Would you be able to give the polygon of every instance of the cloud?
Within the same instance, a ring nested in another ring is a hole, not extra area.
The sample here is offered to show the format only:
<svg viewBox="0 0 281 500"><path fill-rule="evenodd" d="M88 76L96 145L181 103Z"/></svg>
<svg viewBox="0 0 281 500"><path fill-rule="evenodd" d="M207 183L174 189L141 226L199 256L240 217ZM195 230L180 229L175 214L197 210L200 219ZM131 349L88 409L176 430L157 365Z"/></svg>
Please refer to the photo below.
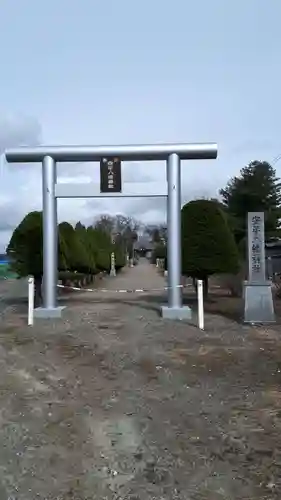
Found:
<svg viewBox="0 0 281 500"><path fill-rule="evenodd" d="M31 117L12 115L4 117L0 117L0 154L4 152L8 148L19 146L35 146L40 143L41 135L41 128L39 122L35 119Z"/></svg>
<svg viewBox="0 0 281 500"><path fill-rule="evenodd" d="M0 152L1 156L0 173L1 190L0 201L0 252L4 250L9 241L12 232L25 214L32 210L41 210L42 206L41 181L41 169L39 164L7 164L4 157L4 153L6 149L19 146L35 146L43 143L42 138L41 127L38 121L32 117L12 115L0 118ZM126 200L115 201L106 199L66 199L58 201L58 215L60 220L67 220L74 222L81 220L91 223L98 214L106 212L114 213L119 212L132 213L131 208L134 202ZM99 165L92 163L60 163L57 169L59 182L99 182ZM122 176L124 182L149 182L151 178L148 167L139 163L129 163L122 166ZM143 206L138 215L143 212Z"/></svg>
<svg viewBox="0 0 281 500"><path fill-rule="evenodd" d="M247 155L250 150L255 151L255 153L259 155L260 154L264 155L270 153L274 147L274 143L271 139L267 139L264 138L260 139L251 139L242 141L237 144L232 148L232 152L234 155L247 153Z"/></svg>
<svg viewBox="0 0 281 500"><path fill-rule="evenodd" d="M4 201L0 199L1 214L0 223L0 232L5 231L3 232L7 232L12 231L14 227L15 213L17 209L13 203Z"/></svg>

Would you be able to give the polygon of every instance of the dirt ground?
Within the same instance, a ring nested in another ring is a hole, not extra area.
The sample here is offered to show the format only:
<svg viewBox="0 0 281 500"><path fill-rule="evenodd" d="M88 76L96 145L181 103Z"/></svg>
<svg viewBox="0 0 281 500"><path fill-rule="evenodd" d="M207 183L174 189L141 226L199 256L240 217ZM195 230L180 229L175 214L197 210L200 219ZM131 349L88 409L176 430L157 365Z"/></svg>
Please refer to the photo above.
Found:
<svg viewBox="0 0 281 500"><path fill-rule="evenodd" d="M65 311L63 320L37 322L33 328L26 327L26 304L11 305L2 310L0 331L0 500L93 500L161 500L272 500L281 498L281 353L280 326L262 328L246 326L214 314L206 314L206 328L204 332L185 322L163 321L156 312L165 295L161 292L132 294L99 292L78 292L63 300L69 306ZM105 286L112 289L164 287L164 280L151 265L144 261L133 269L128 269L115 278L107 278Z"/></svg>

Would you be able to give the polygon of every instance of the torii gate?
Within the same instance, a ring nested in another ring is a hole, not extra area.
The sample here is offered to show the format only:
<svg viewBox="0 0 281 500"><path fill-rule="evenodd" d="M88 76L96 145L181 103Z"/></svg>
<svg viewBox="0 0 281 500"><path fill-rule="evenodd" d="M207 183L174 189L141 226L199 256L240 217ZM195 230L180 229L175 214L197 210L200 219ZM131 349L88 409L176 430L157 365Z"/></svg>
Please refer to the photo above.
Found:
<svg viewBox="0 0 281 500"><path fill-rule="evenodd" d="M164 305L161 309L163 318L176 319L191 319L191 308L182 305L181 272L181 179L180 164L181 160L215 159L217 155L217 145L213 143L197 143L193 144L122 145L110 146L51 146L23 147L7 150L5 154L8 163L21 163L42 162L43 216L43 307L35 309L35 316L42 318L55 318L60 317L63 308L57 305L57 198L112 197L148 197L167 196L168 253L168 305ZM168 192L161 192L158 185L154 183L153 190L148 191L148 182L142 187L134 185L134 189L127 193L100 193L96 184L90 183L61 184L57 183L56 162L98 162L107 157L116 157L123 161L149 161L166 160Z"/></svg>

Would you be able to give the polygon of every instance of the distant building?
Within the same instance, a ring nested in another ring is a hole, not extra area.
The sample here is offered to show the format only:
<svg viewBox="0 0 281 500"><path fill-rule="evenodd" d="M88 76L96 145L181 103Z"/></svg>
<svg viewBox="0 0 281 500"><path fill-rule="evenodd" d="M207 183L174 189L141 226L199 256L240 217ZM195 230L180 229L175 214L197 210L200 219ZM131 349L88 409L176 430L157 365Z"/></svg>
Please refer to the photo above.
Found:
<svg viewBox="0 0 281 500"><path fill-rule="evenodd" d="M281 274L281 239L271 239L265 243L266 268L266 271L267 277L271 278L272 277L276 274Z"/></svg>
<svg viewBox="0 0 281 500"><path fill-rule="evenodd" d="M149 258L151 257L154 246L153 242L149 239L149 237L144 236L140 236L138 240L134 243L134 250L137 255Z"/></svg>

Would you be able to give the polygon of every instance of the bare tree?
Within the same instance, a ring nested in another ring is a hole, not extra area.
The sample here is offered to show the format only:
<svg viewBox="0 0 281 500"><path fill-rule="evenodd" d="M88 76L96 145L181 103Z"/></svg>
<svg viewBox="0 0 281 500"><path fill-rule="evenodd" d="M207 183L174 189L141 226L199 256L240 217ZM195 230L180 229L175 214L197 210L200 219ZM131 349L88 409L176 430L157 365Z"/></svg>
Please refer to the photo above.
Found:
<svg viewBox="0 0 281 500"><path fill-rule="evenodd" d="M135 219L135 218L121 214L117 214L115 217L115 231L122 234L122 233L130 231L131 232L136 232L139 230L141 223Z"/></svg>
<svg viewBox="0 0 281 500"><path fill-rule="evenodd" d="M99 229L112 235L114 231L115 225L115 217L107 214L101 214L96 220L93 225L97 229Z"/></svg>
<svg viewBox="0 0 281 500"><path fill-rule="evenodd" d="M134 256L133 255L133 251L134 243L138 238L138 231L141 225L141 223L132 217L121 214L114 216L107 214L103 214L94 222L94 227L100 229L109 233L116 243L123 244L130 257Z"/></svg>
<svg viewBox="0 0 281 500"><path fill-rule="evenodd" d="M134 243L138 238L138 231L141 223L132 217L119 214L117 214L115 218L115 232L118 238L122 240L125 247L130 257L132 257L134 253Z"/></svg>
<svg viewBox="0 0 281 500"><path fill-rule="evenodd" d="M137 232L140 227L141 223L132 217L123 215L124 214L118 214L114 216L107 214L103 214L98 217L94 223L94 227L101 229L110 233L111 234L115 233L116 234L123 234L127 232Z"/></svg>
<svg viewBox="0 0 281 500"><path fill-rule="evenodd" d="M163 224L155 225L150 224L145 227L145 234L147 234L151 239L153 243L162 243L166 244L167 240L167 226Z"/></svg>

